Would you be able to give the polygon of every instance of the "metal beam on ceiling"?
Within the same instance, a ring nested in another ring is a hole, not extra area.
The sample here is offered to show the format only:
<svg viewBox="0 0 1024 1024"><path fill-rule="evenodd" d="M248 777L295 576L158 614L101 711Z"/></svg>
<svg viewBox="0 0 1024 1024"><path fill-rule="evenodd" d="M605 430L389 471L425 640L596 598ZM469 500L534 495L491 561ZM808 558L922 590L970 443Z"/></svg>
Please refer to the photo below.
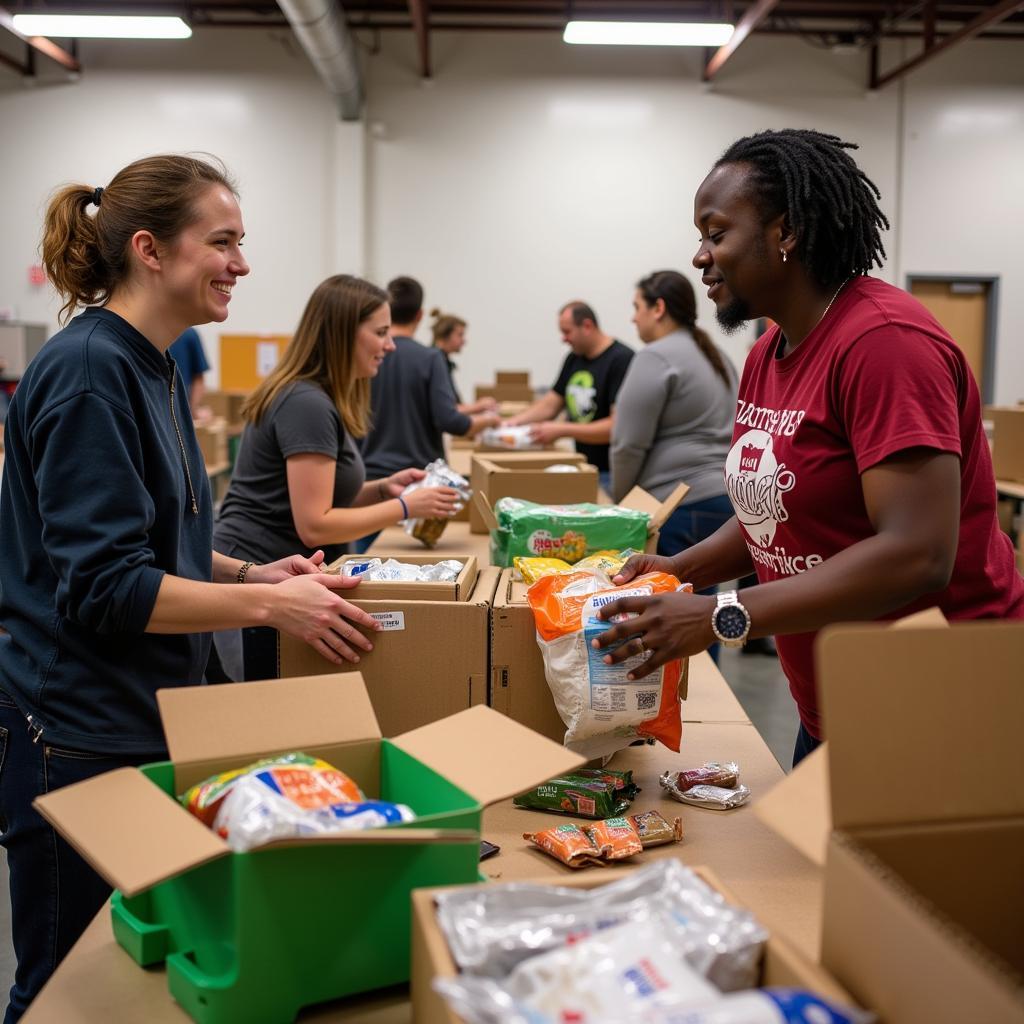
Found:
<svg viewBox="0 0 1024 1024"><path fill-rule="evenodd" d="M421 77L427 79L432 77L430 55L429 20L428 0L409 0L409 9L417 44Z"/></svg>
<svg viewBox="0 0 1024 1024"><path fill-rule="evenodd" d="M81 65L77 59L46 37L38 36L27 36L17 30L14 26L13 16L6 8L0 8L0 26L24 42L35 51L41 53L62 66L70 72L78 74L82 71ZM25 64L24 73L31 74L31 62Z"/></svg>
<svg viewBox="0 0 1024 1024"><path fill-rule="evenodd" d="M925 24L925 46L921 53L879 76L877 67L873 66L869 86L872 90L876 90L901 77L951 47L969 39L1010 16L1024 9L1024 0L1002 0L991 5L963 27L930 46L927 44L928 32L928 23Z"/></svg>
<svg viewBox="0 0 1024 1024"><path fill-rule="evenodd" d="M777 5L780 0L758 0L755 4L748 9L736 27L730 40L718 49L708 62L702 76L704 81L710 81L725 64L747 37L754 30L764 21Z"/></svg>

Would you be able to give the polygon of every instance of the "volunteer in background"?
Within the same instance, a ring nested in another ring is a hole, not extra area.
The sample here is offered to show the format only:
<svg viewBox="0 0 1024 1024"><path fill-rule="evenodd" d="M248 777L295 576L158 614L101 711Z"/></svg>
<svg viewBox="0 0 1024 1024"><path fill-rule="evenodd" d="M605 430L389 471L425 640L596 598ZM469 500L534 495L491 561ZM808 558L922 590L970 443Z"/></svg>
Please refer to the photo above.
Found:
<svg viewBox="0 0 1024 1024"><path fill-rule="evenodd" d="M243 227L233 186L222 171L200 160L157 155L120 170L106 189L71 184L57 191L47 209L42 250L47 276L64 299L62 320L80 306L88 307L48 342L28 367L13 398L6 431L6 459L0 503L0 623L9 635L0 635L0 815L9 869L16 975L5 1020L15 1022L110 894L108 887L30 806L35 796L112 769L167 757L154 693L160 688L201 683L210 645L210 631L263 622L310 641L323 653L329 645L349 658L372 645L350 622L374 629L374 620L333 593L348 582L319 572L320 553L259 566L211 553L212 513L210 492L187 404L166 353L171 342L190 324L226 320L232 288L250 270L240 250Z"/></svg>
<svg viewBox="0 0 1024 1024"><path fill-rule="evenodd" d="M214 548L227 556L270 562L289 551L322 549L330 561L345 552L344 543L407 519L453 516L460 496L450 487L419 488L405 498L399 496L407 485L424 477L422 468L405 468L382 479L366 482L363 461L355 442L368 431L370 380L394 350L388 295L372 284L348 275L335 275L322 282L310 296L295 333L278 365L241 407L246 423L233 475L214 529ZM244 629L241 659L233 635L218 636L218 652L229 677L251 679L277 677L276 630L257 627ZM401 408L383 410L382 415L401 416Z"/></svg>
<svg viewBox="0 0 1024 1024"><path fill-rule="evenodd" d="M1024 580L1016 570L1010 539L998 529L993 467L982 424L979 390L962 352L932 315L906 292L867 275L885 256L879 230L889 224L876 203L880 193L846 151L857 147L816 131L767 131L738 141L717 162L694 198L700 244L694 259L726 331L762 315L776 322L754 345L743 370L726 480L736 516L710 538L672 558L640 556L627 563L620 582L656 566L701 588L757 570L759 586L715 598L688 594L618 600L601 609L605 618L628 610L642 615L602 634L600 648L639 632L640 637L609 656L615 662L644 649L652 652L640 676L676 657L696 653L723 636L731 643L773 633L801 720L793 763L817 746L823 735L814 675L813 646L817 631L832 622L896 618L935 605L950 619L1024 618Z"/></svg>
<svg viewBox="0 0 1024 1024"><path fill-rule="evenodd" d="M492 397L485 398L469 403L463 402L454 381L454 373L457 368L451 357L462 351L465 344L466 321L451 314L446 314L436 308L431 311L432 322L431 326L433 347L439 349L444 356L459 412L469 415L480 413L492 413L498 410L498 401Z"/></svg>
<svg viewBox="0 0 1024 1024"><path fill-rule="evenodd" d="M189 404L194 419L201 405L205 392L204 375L210 368L199 334L193 327L189 327L173 342L168 351L175 363L186 387Z"/></svg>
<svg viewBox="0 0 1024 1024"><path fill-rule="evenodd" d="M606 491L610 490L609 445L617 395L633 355L632 349L600 330L596 314L590 306L580 301L571 301L559 310L558 325L562 340L571 349L551 390L522 412L506 421L508 425L532 424L532 439L541 444L549 444L563 437L574 439L576 450L598 469L601 486ZM557 419L564 409L568 419Z"/></svg>
<svg viewBox="0 0 1024 1024"><path fill-rule="evenodd" d="M661 501L682 481L690 488L683 502L661 528L657 552L670 557L710 536L732 517L732 507L725 490L724 467L730 445L736 402L737 375L730 362L696 323L696 302L692 286L680 272L668 270L652 273L638 282L633 301L633 321L644 347L632 359L618 394L611 438L611 497L618 502L637 484ZM718 645L711 645L711 653L717 662ZM718 589L712 586L702 592L711 595Z"/></svg>

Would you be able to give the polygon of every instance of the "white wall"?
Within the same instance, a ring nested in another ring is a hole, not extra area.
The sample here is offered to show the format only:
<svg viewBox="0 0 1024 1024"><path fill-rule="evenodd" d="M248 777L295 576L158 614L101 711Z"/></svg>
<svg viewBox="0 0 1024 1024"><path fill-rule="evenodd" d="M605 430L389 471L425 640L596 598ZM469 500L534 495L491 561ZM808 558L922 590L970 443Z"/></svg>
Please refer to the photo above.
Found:
<svg viewBox="0 0 1024 1024"><path fill-rule="evenodd" d="M968 42L877 94L865 93L865 57L836 55L791 38L754 38L745 43L710 90L699 83L699 54L564 47L557 34L433 34L435 82L424 85L416 76L414 44L410 33L384 32L382 52L366 59L367 126L339 124L332 103L288 33L206 30L185 43L83 45L84 76L78 84L26 88L0 66L0 195L4 196L0 247L0 306L15 305L23 318L55 321L56 302L28 283L45 195L58 182L73 179L101 185L127 160L152 151L207 149L223 157L240 180L253 275L236 290L227 330L291 331L310 289L328 272L363 272L381 282L398 273L412 273L427 285L427 300L470 320L469 345L460 362L464 388L500 367L531 367L539 384L551 379L563 355L554 326L557 307L571 297L592 301L608 331L633 342L629 305L634 280L653 269L673 266L690 274L701 295L700 320L716 334L712 313L689 261L695 247L691 196L712 162L735 137L766 127L813 126L861 143L857 159L882 190L882 206L893 222L885 278L903 284L906 273L996 273L1002 277L997 399L1024 397L1024 350L1015 336L1024 315L1021 189L1024 166L1024 82L1020 43ZM750 333L721 340L736 362L741 362ZM213 356L218 328L202 329Z"/></svg>

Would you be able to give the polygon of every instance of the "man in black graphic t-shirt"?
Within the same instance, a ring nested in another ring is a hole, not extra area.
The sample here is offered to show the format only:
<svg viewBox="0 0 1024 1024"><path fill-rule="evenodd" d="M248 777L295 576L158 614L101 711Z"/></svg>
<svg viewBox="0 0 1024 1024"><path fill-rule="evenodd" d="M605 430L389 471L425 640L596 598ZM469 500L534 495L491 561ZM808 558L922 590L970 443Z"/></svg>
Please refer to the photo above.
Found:
<svg viewBox="0 0 1024 1024"><path fill-rule="evenodd" d="M511 424L533 424L533 436L538 442L547 444L561 437L573 438L578 451L599 470L603 487L608 490L609 446L616 396L634 353L630 348L600 330L596 315L590 306L580 301L572 301L559 310L559 329L563 340L571 349L551 390L522 413L507 422ZM567 419L556 419L564 409Z"/></svg>

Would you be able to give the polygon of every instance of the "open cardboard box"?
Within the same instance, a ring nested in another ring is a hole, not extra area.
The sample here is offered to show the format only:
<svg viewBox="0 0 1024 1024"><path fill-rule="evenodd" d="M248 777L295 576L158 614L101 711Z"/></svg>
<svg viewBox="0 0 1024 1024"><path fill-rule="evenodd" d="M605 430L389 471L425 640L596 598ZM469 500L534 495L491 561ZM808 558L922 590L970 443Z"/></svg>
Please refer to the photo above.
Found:
<svg viewBox="0 0 1024 1024"><path fill-rule="evenodd" d="M413 918L411 994L415 1024L461 1024L462 1020L432 988L434 977L453 977L459 972L438 922L434 899L438 889L421 889L412 893ZM762 962L760 984L805 989L842 1005L852 1005L853 999L820 967L811 963L779 936L773 934L767 942ZM614 880L597 869L554 880L547 878L532 880L531 884L582 889L591 889ZM742 905L707 867L698 866L692 869L734 905Z"/></svg>
<svg viewBox="0 0 1024 1024"><path fill-rule="evenodd" d="M528 584L515 580L512 568L501 572L494 598L491 625L490 687L488 701L491 706L531 729L557 742L563 742L566 728L556 709L545 674L543 660L537 641L534 615L526 600ZM684 701L687 695L688 673L688 660L684 660L679 687L679 700Z"/></svg>
<svg viewBox="0 0 1024 1024"><path fill-rule="evenodd" d="M533 401L533 390L530 384L530 375L528 371L500 371L496 371L494 385L477 385L475 391L476 399L492 397L501 402L522 402L529 403Z"/></svg>
<svg viewBox="0 0 1024 1024"><path fill-rule="evenodd" d="M499 572L491 566L478 571L476 557L459 553L412 556L398 553L395 559L430 563L453 557L466 565L456 584L360 583L358 587L342 592L345 598L384 624L384 631L373 634L374 650L361 653L358 666L347 663L341 667L327 660L306 643L287 634L278 634L278 673L285 678L359 670L365 680L377 718L386 733L395 734L432 722L465 708L486 703L489 672L489 630L490 608ZM374 552L372 557L392 557Z"/></svg>
<svg viewBox="0 0 1024 1024"><path fill-rule="evenodd" d="M582 759L481 706L389 740L383 738L359 673L299 679L161 690L157 696L171 760L139 769L123 768L39 797L35 807L117 891L112 905L114 932L120 944L142 965L166 960L170 993L195 1020L212 1024L283 1024L308 1004L401 982L409 978L410 890L419 887L477 881L482 807L581 764ZM232 853L224 841L187 812L173 797L212 774L295 749L323 758L353 777L368 796L409 804L419 817L406 825L340 835L276 842L246 853Z"/></svg>
<svg viewBox="0 0 1024 1024"><path fill-rule="evenodd" d="M985 417L992 420L992 455L994 474L997 480L1024 482L1024 406L991 406L985 408Z"/></svg>
<svg viewBox="0 0 1024 1024"><path fill-rule="evenodd" d="M250 394L246 391L223 391L207 390L203 396L202 405L210 408L216 417L224 419L229 427L242 424L241 408Z"/></svg>
<svg viewBox="0 0 1024 1024"><path fill-rule="evenodd" d="M501 497L515 497L544 504L568 504L597 501L599 485L598 470L588 463L582 454L575 452L523 452L525 453L475 454L472 459L470 483L474 494L483 494L491 508ZM470 501L470 532L483 534L490 530L478 502ZM549 466L565 464L577 466L577 472L547 472Z"/></svg>
<svg viewBox="0 0 1024 1024"><path fill-rule="evenodd" d="M1024 1017L1024 775L1021 771L1020 730L1024 717L1024 623L974 622L938 629L922 626L892 629L880 625L838 626L822 632L816 655L828 741L754 807L761 818L826 871L821 964L864 1005L878 1013L884 1024L1020 1023Z"/></svg>
<svg viewBox="0 0 1024 1024"><path fill-rule="evenodd" d="M651 554L656 552L660 529L688 493L689 486L681 482L668 496L665 500L660 502L651 494L636 485L617 505L621 507L648 513L647 540L644 550ZM472 501L479 510L487 529L491 535L491 563L506 568L511 566L502 563L502 556L498 549L495 537L499 527L493 507L483 493L475 491Z"/></svg>
<svg viewBox="0 0 1024 1024"><path fill-rule="evenodd" d="M463 562L463 567L455 581L376 581L362 578L355 592L362 600L383 600L454 601L466 600L476 585L479 575L477 557L470 555L457 559ZM412 555L401 553L374 554L370 555L345 554L326 566L325 572L337 574L346 562L363 562L378 558L383 562L391 558L406 564L419 565L433 565L449 559L434 554Z"/></svg>

